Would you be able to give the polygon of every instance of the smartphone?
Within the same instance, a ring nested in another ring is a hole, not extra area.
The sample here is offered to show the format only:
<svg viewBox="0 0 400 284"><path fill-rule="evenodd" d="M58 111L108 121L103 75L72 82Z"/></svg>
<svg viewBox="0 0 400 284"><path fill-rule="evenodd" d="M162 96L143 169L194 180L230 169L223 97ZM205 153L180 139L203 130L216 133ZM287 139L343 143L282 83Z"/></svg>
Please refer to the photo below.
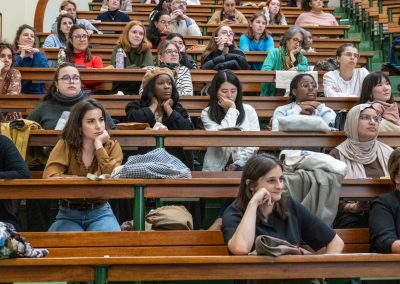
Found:
<svg viewBox="0 0 400 284"><path fill-rule="evenodd" d="M233 21L235 21L235 15L229 15L228 18L228 20Z"/></svg>

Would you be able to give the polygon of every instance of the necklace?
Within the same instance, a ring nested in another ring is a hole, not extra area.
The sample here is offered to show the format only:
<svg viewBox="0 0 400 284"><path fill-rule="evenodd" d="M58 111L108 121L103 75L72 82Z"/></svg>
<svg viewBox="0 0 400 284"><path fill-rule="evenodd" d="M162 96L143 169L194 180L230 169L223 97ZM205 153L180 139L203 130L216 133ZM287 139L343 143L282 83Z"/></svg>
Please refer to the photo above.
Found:
<svg viewBox="0 0 400 284"><path fill-rule="evenodd" d="M119 9L115 14L114 16L112 15L110 11L108 11L108 13L110 16L113 22L115 18L119 13Z"/></svg>

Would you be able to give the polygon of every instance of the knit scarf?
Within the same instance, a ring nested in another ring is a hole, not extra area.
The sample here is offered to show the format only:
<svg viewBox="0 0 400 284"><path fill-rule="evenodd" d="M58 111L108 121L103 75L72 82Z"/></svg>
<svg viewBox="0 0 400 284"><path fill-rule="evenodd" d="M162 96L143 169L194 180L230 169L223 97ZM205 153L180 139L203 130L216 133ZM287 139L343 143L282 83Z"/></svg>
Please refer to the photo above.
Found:
<svg viewBox="0 0 400 284"><path fill-rule="evenodd" d="M377 158L380 165L386 176L389 174L386 168L389 157L393 149L385 144L380 142L375 138L369 141L363 142L359 141L358 132L358 125L360 113L365 109L371 107L371 104L361 104L352 108L347 115L344 129L347 139L337 147L340 155L340 160L347 164L347 174L345 178L367 178L365 171L364 166L373 163Z"/></svg>
<svg viewBox="0 0 400 284"><path fill-rule="evenodd" d="M60 93L57 91L52 94L53 98L58 102L63 105L74 105L78 102L82 100L85 96L83 92L81 91L75 96L71 97L65 96Z"/></svg>
<svg viewBox="0 0 400 284"><path fill-rule="evenodd" d="M285 48L281 47L280 50L281 48L280 52L283 58L283 64L284 70L288 70L293 67L289 53L287 52Z"/></svg>

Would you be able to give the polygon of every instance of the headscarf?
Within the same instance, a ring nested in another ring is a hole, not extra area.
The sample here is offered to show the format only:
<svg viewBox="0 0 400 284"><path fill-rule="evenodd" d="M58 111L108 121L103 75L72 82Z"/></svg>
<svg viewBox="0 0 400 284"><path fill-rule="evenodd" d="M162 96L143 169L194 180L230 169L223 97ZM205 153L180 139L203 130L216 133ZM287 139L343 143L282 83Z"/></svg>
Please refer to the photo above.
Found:
<svg viewBox="0 0 400 284"><path fill-rule="evenodd" d="M386 120L391 122L396 125L400 126L399 110L396 102L392 103L392 104L384 102L379 101L375 101L373 102L372 103L372 108L376 110L379 115Z"/></svg>
<svg viewBox="0 0 400 284"><path fill-rule="evenodd" d="M359 142L358 131L358 125L360 113L365 109L371 107L371 104L367 103L354 106L347 114L344 130L346 134L347 138L343 143L336 147L339 152L340 160L347 164L347 174L344 178L367 178L363 164L364 166L373 163L377 158L380 165L386 176L389 175L387 169L387 163L390 155L393 149L385 144L380 142L375 138L369 141L363 142Z"/></svg>

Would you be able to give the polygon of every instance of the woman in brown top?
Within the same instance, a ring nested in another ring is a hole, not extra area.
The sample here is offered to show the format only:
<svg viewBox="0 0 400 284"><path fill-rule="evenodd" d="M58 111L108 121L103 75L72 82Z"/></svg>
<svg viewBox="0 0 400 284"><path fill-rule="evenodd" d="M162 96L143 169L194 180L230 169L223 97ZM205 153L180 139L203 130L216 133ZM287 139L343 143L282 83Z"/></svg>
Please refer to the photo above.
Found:
<svg viewBox="0 0 400 284"><path fill-rule="evenodd" d="M355 106L348 112L344 128L347 138L345 141L331 151L329 154L347 164L347 173L345 178L349 179L378 178L384 176L388 176L387 167L387 163L390 155L393 149L385 144L377 140L379 125L381 118L371 104L361 104ZM338 216L334 223L334 227L368 227L368 220L369 202L346 202L342 201L339 205L339 209Z"/></svg>
<svg viewBox="0 0 400 284"><path fill-rule="evenodd" d="M89 99L80 102L75 105L72 110L68 121L62 133L62 138L55 146L50 155L43 174L43 178L56 178L60 179L85 177L89 173L97 175L107 174L111 174L114 168L120 165L123 157L121 148L117 140L111 140L107 130L108 126L105 120L105 111L101 104L95 100ZM59 202L60 209L55 221L51 226L49 231L120 231L119 225L108 202L104 200L66 200L64 199Z"/></svg>

